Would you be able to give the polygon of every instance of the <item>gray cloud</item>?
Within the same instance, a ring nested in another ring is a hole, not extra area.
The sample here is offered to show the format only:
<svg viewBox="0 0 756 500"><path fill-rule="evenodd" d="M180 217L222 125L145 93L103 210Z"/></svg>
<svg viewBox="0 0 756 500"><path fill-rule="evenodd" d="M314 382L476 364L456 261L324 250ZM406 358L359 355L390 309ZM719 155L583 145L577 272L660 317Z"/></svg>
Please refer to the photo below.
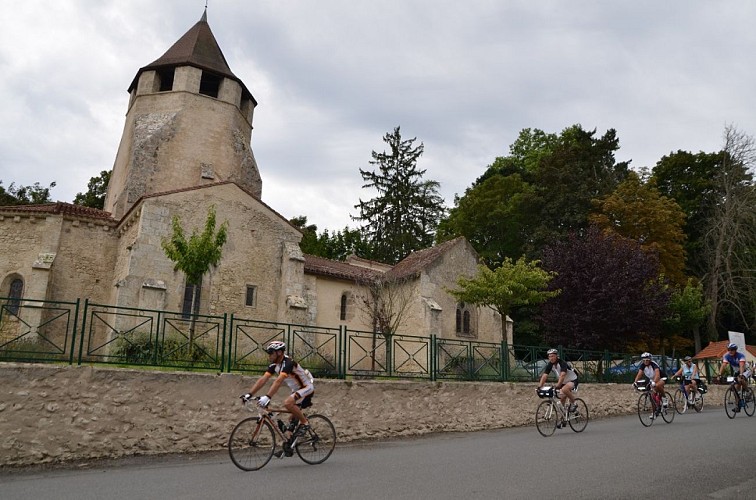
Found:
<svg viewBox="0 0 756 500"><path fill-rule="evenodd" d="M575 122L600 132L616 127L621 145L617 160L631 160L634 167L651 166L662 156L676 149L714 151L720 147L723 127L731 122L749 134L756 134L751 56L756 50L756 35L751 25L756 6L744 2L666 1L615 2L390 0L247 2L237 0L211 0L207 17L232 69L259 100L251 142L263 176L263 200L286 217L305 215L321 229L343 229L359 198L367 198L357 169L368 168L371 150L384 150L382 136L399 124L404 134L426 144L420 163L429 178L440 181L447 202L471 184L497 156L505 155L521 129L529 127L556 133ZM58 183L52 195L66 202L85 189L89 178L113 165L128 100L126 89L139 68L156 59L202 16L202 3L193 8L178 0L22 2L4 11L4 29L0 34L0 128L0 178L5 184Z"/></svg>

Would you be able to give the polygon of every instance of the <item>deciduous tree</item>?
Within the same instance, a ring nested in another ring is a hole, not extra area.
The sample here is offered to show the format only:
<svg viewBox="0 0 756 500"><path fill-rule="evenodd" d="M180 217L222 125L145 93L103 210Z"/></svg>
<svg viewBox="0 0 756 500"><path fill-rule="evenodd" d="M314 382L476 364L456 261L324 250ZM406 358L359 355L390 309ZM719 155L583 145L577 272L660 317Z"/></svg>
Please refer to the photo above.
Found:
<svg viewBox="0 0 756 500"><path fill-rule="evenodd" d="M590 221L605 231L612 231L624 237L637 241L645 251L658 254L662 272L671 280L682 286L687 280L685 273L685 254L683 246L685 235L683 229L685 214L675 201L660 194L652 182L643 183L636 172L630 172L627 177L612 193L593 202L595 210L589 217Z"/></svg>
<svg viewBox="0 0 756 500"><path fill-rule="evenodd" d="M715 191L718 195L718 201L706 223L703 252L707 266L706 272L702 279L706 298L711 307L707 325L709 339L718 339L717 326L725 314L730 314L746 328L756 328L756 189L753 178L753 170L756 165L756 145L753 138L731 126L725 128L722 160L714 177Z"/></svg>
<svg viewBox="0 0 756 500"><path fill-rule="evenodd" d="M42 187L38 181L30 186L25 186L21 185L17 186L13 182L8 186L7 190L2 186L2 182L0 179L0 206L37 204L52 203L50 191L56 186L56 182L51 182L47 188Z"/></svg>
<svg viewBox="0 0 756 500"><path fill-rule="evenodd" d="M102 171L99 176L91 177L88 184L88 190L84 193L78 192L73 202L74 204L92 208L103 209L109 181L112 171L111 169L107 171Z"/></svg>
<svg viewBox="0 0 756 500"><path fill-rule="evenodd" d="M547 340L553 343L582 349L623 351L629 344L651 336L658 337L661 322L667 313L669 290L659 279L659 264L657 258L644 252L638 242L605 232L592 225L583 236L572 232L565 240L553 243L544 250L543 268L556 275L549 285L550 290L560 289L562 293L542 304L540 317Z"/></svg>
<svg viewBox="0 0 756 500"><path fill-rule="evenodd" d="M215 206L210 206L204 229L201 234L195 229L187 240L179 216L172 217L172 237L162 239L162 247L167 257L175 263L174 270L183 272L186 277L187 284L193 285L191 305L190 309L194 314L196 305L197 287L201 287L203 275L208 272L211 266L217 266L221 258L223 245L227 242L228 222L224 221L216 232L216 213ZM189 341L190 357L193 349L195 318L192 313Z"/></svg>
<svg viewBox="0 0 756 500"><path fill-rule="evenodd" d="M506 332L506 317L514 307L539 304L551 297L555 296L560 292L556 289L546 290L553 274L540 268L538 261L528 261L523 257L514 262L509 258L505 258L500 267L493 270L483 265L479 266L477 275L471 278L461 277L457 280L458 289L448 290L458 300L468 303L487 307L499 313L502 325L502 332Z"/></svg>

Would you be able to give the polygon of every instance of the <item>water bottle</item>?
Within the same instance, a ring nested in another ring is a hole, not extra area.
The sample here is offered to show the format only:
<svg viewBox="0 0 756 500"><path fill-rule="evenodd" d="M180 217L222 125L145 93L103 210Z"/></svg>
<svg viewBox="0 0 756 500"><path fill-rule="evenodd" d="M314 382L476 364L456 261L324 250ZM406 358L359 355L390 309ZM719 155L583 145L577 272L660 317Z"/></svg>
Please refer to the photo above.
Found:
<svg viewBox="0 0 756 500"><path fill-rule="evenodd" d="M284 422L280 419L278 419L277 422L279 429L283 434L286 430L286 426Z"/></svg>

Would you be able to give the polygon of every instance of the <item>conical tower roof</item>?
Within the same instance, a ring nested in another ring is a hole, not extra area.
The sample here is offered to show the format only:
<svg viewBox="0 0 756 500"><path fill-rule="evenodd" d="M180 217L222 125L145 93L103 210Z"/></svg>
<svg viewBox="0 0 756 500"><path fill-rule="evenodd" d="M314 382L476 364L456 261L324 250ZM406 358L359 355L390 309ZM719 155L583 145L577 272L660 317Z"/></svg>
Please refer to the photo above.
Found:
<svg viewBox="0 0 756 500"><path fill-rule="evenodd" d="M242 86L244 97L250 97L256 106L257 103L242 81L232 72L213 34L207 21L207 14L205 10L200 20L177 41L159 58L148 65L140 68L128 89L130 93L137 85L140 75L145 71L171 67L190 66L209 71L236 81Z"/></svg>

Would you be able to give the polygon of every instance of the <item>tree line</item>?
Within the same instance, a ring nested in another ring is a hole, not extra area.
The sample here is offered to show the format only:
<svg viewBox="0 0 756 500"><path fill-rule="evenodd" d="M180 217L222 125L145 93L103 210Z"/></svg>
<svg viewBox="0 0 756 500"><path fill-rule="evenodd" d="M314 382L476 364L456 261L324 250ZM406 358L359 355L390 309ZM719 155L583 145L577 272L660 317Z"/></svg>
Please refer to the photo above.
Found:
<svg viewBox="0 0 756 500"><path fill-rule="evenodd" d="M290 221L304 232L302 247L304 252L342 261L350 254L394 264L414 251L464 235L481 256L482 268L474 279L462 279L452 293L461 300L490 307L515 319L515 343L534 345L559 344L575 348L696 352L708 341L724 339L728 330L743 331L752 342L756 323L756 193L753 176L756 157L753 138L730 126L726 127L721 151L693 153L679 150L662 157L653 168L634 171L626 161L616 161L620 141L613 128L602 134L574 125L554 134L537 129L523 129L506 154L494 160L462 195L456 195L452 207L446 208L438 193L439 183L427 179L417 163L423 152L423 143L402 139L399 126L383 137L387 151L372 152L371 169L360 169L365 188L374 196L355 205L357 228L320 232L302 215Z"/></svg>

